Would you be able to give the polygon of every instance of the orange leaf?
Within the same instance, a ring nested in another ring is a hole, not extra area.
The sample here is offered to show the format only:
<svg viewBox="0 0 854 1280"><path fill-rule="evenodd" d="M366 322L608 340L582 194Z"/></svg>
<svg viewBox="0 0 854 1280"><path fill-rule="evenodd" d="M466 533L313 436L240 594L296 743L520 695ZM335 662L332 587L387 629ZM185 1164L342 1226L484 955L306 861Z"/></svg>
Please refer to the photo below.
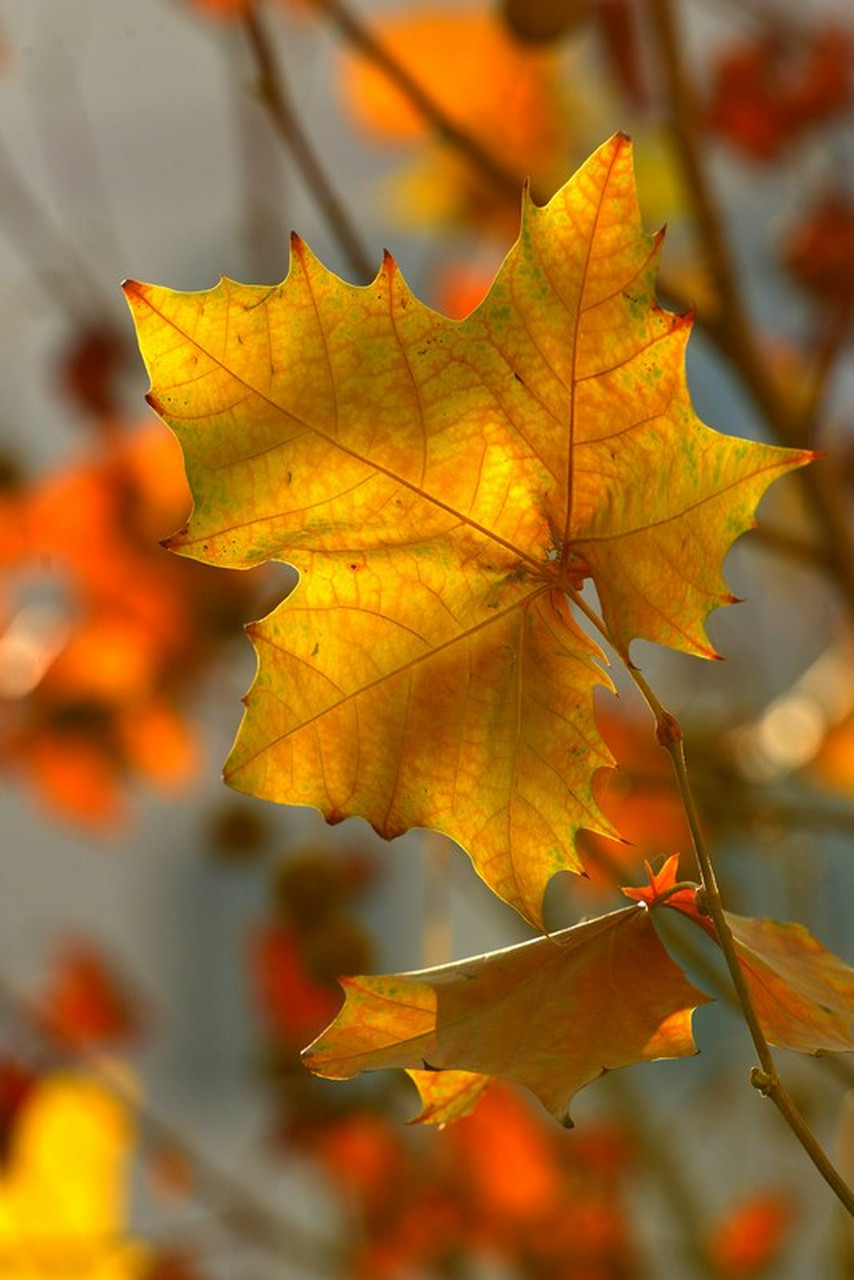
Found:
<svg viewBox="0 0 854 1280"><path fill-rule="evenodd" d="M378 43L446 118L470 137L508 173L529 178L537 192L552 194L566 172L567 156L581 154L572 148L575 115L581 115L563 68L554 50L515 40L498 14L487 8L431 5L377 18L372 28ZM475 224L505 239L518 226L514 199L450 144L429 118L374 62L348 52L340 79L347 114L371 134L396 143L420 144L416 152L383 186L391 213L407 225Z"/></svg>
<svg viewBox="0 0 854 1280"><path fill-rule="evenodd" d="M294 934L274 924L269 924L256 930L251 943L251 968L257 1003L273 1036L294 1049L333 1016L340 1003L340 996L336 989L317 981L308 971L298 940Z"/></svg>
<svg viewBox="0 0 854 1280"><path fill-rule="evenodd" d="M346 1080L362 1071L391 1067L462 1071L503 1078L527 1087L565 1124L573 1094L605 1071L636 1062L692 1054L691 1011L708 998L689 984L659 943L648 910L630 907L538 940L448 965L415 973L342 979L346 1001L335 1022L303 1053L304 1062L316 1075Z"/></svg>
<svg viewBox="0 0 854 1280"><path fill-rule="evenodd" d="M829 192L793 230L784 249L785 262L804 286L821 301L848 308L854 305L854 202L843 190Z"/></svg>
<svg viewBox="0 0 854 1280"><path fill-rule="evenodd" d="M366 1113L355 1113L337 1119L324 1128L316 1137L314 1143L315 1151L324 1163L331 1178L338 1183L357 1192L367 1201L381 1203L389 1195L389 1190L399 1184L405 1172L405 1151L399 1133L380 1117Z"/></svg>
<svg viewBox="0 0 854 1280"><path fill-rule="evenodd" d="M417 302L389 257L370 287L350 287L329 272L295 239L290 274L278 288L246 287L224 280L210 292L186 294L148 285L125 285L153 385L150 401L181 439L196 506L189 525L169 543L183 554L235 568L290 557L301 573L294 596L249 630L260 659L242 727L225 769L229 784L255 795L318 807L331 822L359 814L388 838L415 826L431 826L459 840L493 890L538 924L545 885L557 870L580 868L572 843L580 827L609 831L591 792L594 773L611 759L593 720L592 691L606 681L598 648L572 620L567 597L592 577L613 643L623 655L635 635L711 657L703 623L710 610L729 601L720 565L730 545L752 523L755 506L772 479L811 456L726 437L701 424L692 411L683 371L689 321L660 310L652 296L660 241L641 232L629 141L620 135L604 145L544 209L524 200L522 231L481 307L463 321L448 321Z"/></svg>
<svg viewBox="0 0 854 1280"><path fill-rule="evenodd" d="M491 1077L471 1072L448 1070L437 1071L427 1070L407 1070L408 1074L418 1090L422 1105L422 1110L411 1123L432 1123L440 1127L471 1114L478 1105L485 1091L491 1083Z"/></svg>
<svg viewBox="0 0 854 1280"><path fill-rule="evenodd" d="M770 1044L807 1053L826 1051L854 1051L854 970L822 946L805 927L799 924L747 917L725 912L735 947L762 1028ZM692 889L681 889L661 901L677 882L678 856L669 857L657 874L649 869L650 887L622 890L627 896L651 906L661 903L687 916L717 943L717 933L710 918L700 912Z"/></svg>
<svg viewBox="0 0 854 1280"><path fill-rule="evenodd" d="M53 1031L76 1044L84 1044L125 1041L139 1028L139 1013L125 985L102 954L89 943L77 941L68 944L57 959L41 1002Z"/></svg>
<svg viewBox="0 0 854 1280"><path fill-rule="evenodd" d="M709 1252L720 1274L732 1280L746 1280L765 1271L778 1257L782 1241L792 1222L792 1207L788 1198L780 1193L761 1192L753 1194L734 1206L713 1228L709 1235Z"/></svg>
<svg viewBox="0 0 854 1280"><path fill-rule="evenodd" d="M184 786L195 771L198 763L198 751L195 738L188 724L163 700L152 699L148 702L130 707L120 720L119 729L126 761L144 777L167 789L176 790Z"/></svg>
<svg viewBox="0 0 854 1280"><path fill-rule="evenodd" d="M501 154L511 169L536 171L553 153L561 131L557 77L558 63L551 53L516 42L501 22L491 11L427 8L390 16L375 25L375 34L384 49L427 92L445 114L462 127L473 131L489 149L495 149L499 136ZM384 138L413 142L429 133L431 126L412 101L371 62L351 56L346 60L342 88L349 111L362 126Z"/></svg>
<svg viewBox="0 0 854 1280"><path fill-rule="evenodd" d="M794 923L743 917L727 912L726 916L760 1021L770 1044L807 1053L826 1051L854 1051L854 970L823 947L804 926Z"/></svg>
<svg viewBox="0 0 854 1280"><path fill-rule="evenodd" d="M115 763L97 743L88 741L83 735L45 733L27 740L22 745L22 762L28 766L38 793L49 809L94 829L111 830L120 826L127 812L116 775Z"/></svg>
<svg viewBox="0 0 854 1280"><path fill-rule="evenodd" d="M525 1098L517 1092L496 1084L466 1123L455 1127L450 1137L461 1161L469 1198L480 1214L503 1226L535 1224L566 1211L566 1184L556 1145L554 1127L541 1123L542 1113L536 1114Z"/></svg>
<svg viewBox="0 0 854 1280"><path fill-rule="evenodd" d="M828 25L809 34L805 40L794 42L781 39L776 33L739 44L726 51L715 68L708 118L709 127L755 161L774 160L809 125L845 108L851 101L850 81L854 57L854 44L846 29Z"/></svg>

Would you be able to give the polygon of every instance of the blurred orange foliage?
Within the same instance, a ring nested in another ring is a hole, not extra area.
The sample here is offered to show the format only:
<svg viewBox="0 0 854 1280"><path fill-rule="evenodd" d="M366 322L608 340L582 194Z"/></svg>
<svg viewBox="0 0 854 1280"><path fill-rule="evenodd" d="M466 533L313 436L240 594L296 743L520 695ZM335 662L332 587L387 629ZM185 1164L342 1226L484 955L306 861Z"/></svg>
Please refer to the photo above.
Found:
<svg viewBox="0 0 854 1280"><path fill-rule="evenodd" d="M63 946L56 957L40 1002L51 1030L63 1040L79 1045L127 1042L139 1029L139 1012L126 984L106 957L92 942L72 938Z"/></svg>
<svg viewBox="0 0 854 1280"><path fill-rule="evenodd" d="M516 41L493 10L428 7L379 18L373 28L380 44L446 115L521 180L528 175L537 191L551 194L566 176L570 141L566 91L555 50ZM344 101L351 118L370 134L387 143L428 146L419 162L397 179L393 197L408 220L486 223L502 233L514 233L518 220L518 197L496 202L495 188L463 158L433 135L433 126L407 97L374 64L347 53L341 85Z"/></svg>
<svg viewBox="0 0 854 1280"><path fill-rule="evenodd" d="M512 1259L531 1280L551 1280L558 1275L570 1275L576 1280L630 1280L638 1273L618 1192L632 1161L627 1140L608 1126L591 1126L584 1135L571 1135L552 1126L512 1090L493 1083L474 1115L453 1124L430 1144L406 1145L389 1120L362 1111L330 1123L314 1139L314 1150L332 1182L361 1214L363 1230L352 1264L352 1274L363 1280L381 1280L447 1262L463 1253L483 1260Z"/></svg>
<svg viewBox="0 0 854 1280"><path fill-rule="evenodd" d="M198 747L184 707L206 661L216 655L218 644L237 627L255 582L182 561L161 549L157 541L184 520L190 501L178 448L170 435L151 423L136 429L108 432L102 448L31 486L8 489L0 501L0 617L6 626L0 641L0 764L23 767L49 809L87 825L110 826L124 813L124 781L134 775L162 788L184 786L197 764Z"/></svg>
<svg viewBox="0 0 854 1280"><path fill-rule="evenodd" d="M805 130L850 106L852 68L854 64L854 43L846 28L825 26L800 39L774 32L728 48L713 68L713 82L708 109L707 126L753 161L771 162L800 138Z"/></svg>
<svg viewBox="0 0 854 1280"><path fill-rule="evenodd" d="M749 1280L764 1273L777 1259L793 1220L792 1206L788 1196L772 1191L762 1191L746 1196L731 1208L714 1226L710 1232L708 1245L710 1256L722 1275L734 1280Z"/></svg>
<svg viewBox="0 0 854 1280"><path fill-rule="evenodd" d="M854 304L854 200L841 190L830 192L816 205L791 233L784 247L784 262L803 286L821 303L828 303L850 310Z"/></svg>

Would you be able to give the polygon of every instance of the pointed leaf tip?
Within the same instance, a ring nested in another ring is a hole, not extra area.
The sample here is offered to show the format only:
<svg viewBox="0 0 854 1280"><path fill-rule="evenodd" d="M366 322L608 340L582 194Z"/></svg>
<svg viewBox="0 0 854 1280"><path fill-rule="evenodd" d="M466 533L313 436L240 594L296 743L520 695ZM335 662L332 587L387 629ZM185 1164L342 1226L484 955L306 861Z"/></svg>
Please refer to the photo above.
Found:
<svg viewBox="0 0 854 1280"><path fill-rule="evenodd" d="M544 938L434 969L348 980L345 989L345 1003L336 1020L306 1051L303 1061L314 1073L336 1079L349 1078L363 1071L397 1067L418 1073L429 1062L436 1084L421 1080L435 1102L467 1105L487 1078L500 1077L529 1088L558 1119L567 1116L573 1095L604 1072L636 1062L695 1054L690 1015L709 998L691 985L660 944L647 911L629 907ZM455 1072L467 1072L473 1078L462 1082L441 1078Z"/></svg>
<svg viewBox="0 0 854 1280"><path fill-rule="evenodd" d="M296 591L257 627L259 668L227 769L233 785L253 795L318 808L330 821L357 814L382 831L437 828L461 844L491 889L539 926L544 889L554 873L581 868L573 844L580 829L608 831L592 790L595 772L613 762L593 719L593 691L609 684L600 651L576 624L564 594L572 563L581 563L596 587L608 633L623 656L635 636L711 657L704 619L726 599L722 562L771 480L806 458L713 432L694 415L683 372L687 326L655 303L656 242L642 227L626 135L618 134L595 153L545 207L532 210L484 301L465 321L448 321L416 300L387 253L385 287L354 287L324 268L295 234L288 279L273 289L224 283L209 292L185 293L145 286L147 305L134 308L140 342L152 381L151 403L180 439L196 506L180 552L239 569L269 560L295 563L303 575Z"/></svg>

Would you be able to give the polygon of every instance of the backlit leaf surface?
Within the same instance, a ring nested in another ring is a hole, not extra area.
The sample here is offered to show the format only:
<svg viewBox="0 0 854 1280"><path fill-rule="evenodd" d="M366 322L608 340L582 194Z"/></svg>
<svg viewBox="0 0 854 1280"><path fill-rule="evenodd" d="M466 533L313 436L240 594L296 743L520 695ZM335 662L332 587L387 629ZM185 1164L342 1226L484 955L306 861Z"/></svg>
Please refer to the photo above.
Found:
<svg viewBox="0 0 854 1280"><path fill-rule="evenodd" d="M471 1114L479 1104L485 1091L492 1081L491 1077L473 1072L449 1070L421 1070L407 1071L418 1091L423 1107L412 1123L432 1123L441 1126Z"/></svg>
<svg viewBox="0 0 854 1280"><path fill-rule="evenodd" d="M152 381L151 403L180 438L196 506L188 526L169 542L175 551L241 569L269 559L292 561L302 578L293 596L250 630L260 664L225 777L238 791L319 808L330 821L360 814L387 838L419 825L439 829L459 841L493 890L538 924L544 887L556 870L580 868L572 843L579 828L609 830L592 797L592 775L611 760L593 719L593 688L606 683L597 646L573 623L566 595L592 577L614 645L624 654L635 636L711 656L703 622L711 609L728 601L721 564L771 479L808 457L717 434L692 412L683 370L689 320L660 310L652 296L660 241L641 229L628 139L618 135L599 149L545 208L524 199L521 233L482 305L461 322L432 313L412 295L390 256L370 286L352 287L331 274L295 238L289 275L280 287L248 287L225 280L209 292L187 294L135 283L125 286Z"/></svg>
<svg viewBox="0 0 854 1280"><path fill-rule="evenodd" d="M346 1001L335 1022L302 1055L309 1069L328 1078L345 1079L364 1071L390 1067L463 1071L510 1080L531 1090L555 1116L566 1122L573 1094L607 1070L637 1062L695 1053L690 1027L691 1011L708 998L690 984L661 946L646 908L630 907L546 937L472 959L414 973L342 979Z"/></svg>

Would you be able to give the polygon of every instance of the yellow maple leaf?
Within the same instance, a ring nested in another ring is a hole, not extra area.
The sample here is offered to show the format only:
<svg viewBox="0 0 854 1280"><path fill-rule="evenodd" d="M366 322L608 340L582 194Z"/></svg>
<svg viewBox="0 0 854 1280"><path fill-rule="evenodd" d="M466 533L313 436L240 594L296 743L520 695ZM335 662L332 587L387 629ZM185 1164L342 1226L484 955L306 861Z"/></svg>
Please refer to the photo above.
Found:
<svg viewBox="0 0 854 1280"><path fill-rule="evenodd" d="M0 1178L0 1268L5 1280L137 1280L145 1274L149 1256L146 1249L125 1236L127 1166L134 1138L132 1122L123 1104L95 1082L58 1074L42 1078L26 1102L16 1124L7 1168Z"/></svg>
<svg viewBox="0 0 854 1280"><path fill-rule="evenodd" d="M149 401L180 438L196 506L189 524L168 543L182 554L237 568L287 558L301 573L297 592L250 630L260 665L225 773L230 785L261 797L318 807L332 821L359 814L388 838L415 826L433 827L458 840L492 889L538 925L544 887L555 871L580 868L573 841L580 827L609 831L593 797L592 776L612 760L593 719L593 689L607 683L598 647L573 621L569 601L592 578L611 642L625 659L633 636L712 657L703 622L713 608L729 602L721 562L771 480L810 456L725 436L702 424L692 410L683 367L690 320L661 310L652 292L661 241L642 232L628 139L619 134L602 146L544 208L524 199L521 233L482 304L464 320L451 321L429 310L411 294L390 256L370 286L354 287L333 276L295 238L290 273L280 287L248 287L224 280L212 291L186 294L150 285L125 285L153 386Z"/></svg>

